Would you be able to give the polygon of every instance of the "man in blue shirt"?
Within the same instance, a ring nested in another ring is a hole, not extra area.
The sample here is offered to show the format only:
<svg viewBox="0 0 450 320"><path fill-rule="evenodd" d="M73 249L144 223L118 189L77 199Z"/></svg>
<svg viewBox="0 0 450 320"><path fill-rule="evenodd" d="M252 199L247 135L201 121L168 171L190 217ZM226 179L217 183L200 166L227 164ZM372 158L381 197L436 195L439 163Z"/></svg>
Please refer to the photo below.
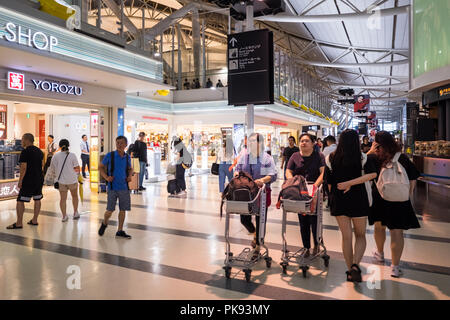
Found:
<svg viewBox="0 0 450 320"><path fill-rule="evenodd" d="M104 233L113 211L115 210L117 199L119 200L119 223L116 237L122 237L128 239L132 237L123 231L123 226L125 218L125 211L131 211L131 204L130 193L128 187L128 182L130 182L133 174L133 170L131 167L131 160L129 155L124 152L127 145L127 139L123 136L116 137L116 151L111 152L106 155L99 167L101 176L107 181L108 190L107 193L107 208L104 216L104 220L98 232L101 237Z"/></svg>

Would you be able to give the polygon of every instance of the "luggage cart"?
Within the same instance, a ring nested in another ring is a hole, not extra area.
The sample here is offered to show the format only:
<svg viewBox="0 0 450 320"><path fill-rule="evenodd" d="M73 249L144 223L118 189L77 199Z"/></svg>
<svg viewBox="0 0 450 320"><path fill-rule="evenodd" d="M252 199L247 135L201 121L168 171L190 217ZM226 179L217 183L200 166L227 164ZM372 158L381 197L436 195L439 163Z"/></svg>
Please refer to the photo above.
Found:
<svg viewBox="0 0 450 320"><path fill-rule="evenodd" d="M266 198L265 184L258 192L258 193L254 200L246 202L247 201L236 201L226 200L226 216L225 229L226 249L224 265L225 275L227 279L230 278L232 267L240 268L244 272L246 281L249 283L253 266L263 259L265 260L267 268L270 268L272 260L269 255L269 251L266 245L264 244L265 230ZM251 215L260 216L259 231L260 229L259 235L260 251L256 258L254 257L252 249L248 247L244 248L240 255L234 256L230 249L229 232L230 224L230 214ZM239 189L234 192L246 192L251 193L246 189Z"/></svg>
<svg viewBox="0 0 450 320"><path fill-rule="evenodd" d="M327 254L327 251L323 241L323 196L322 194L323 190L321 185L310 201L301 201L282 199L283 214L282 221L282 233L283 245L281 262L280 264L283 270L283 274L286 274L287 266L291 263L297 264L302 271L303 277L306 278L309 267L313 261L319 258L323 258L325 267L328 267L330 258ZM302 248L294 253L290 253L287 248L286 233L287 212L297 213L295 214L301 213L309 215L317 215L317 240L319 248L319 252L315 254L311 254L309 257L305 258L306 248ZM316 197L317 204L314 212L311 212L311 205ZM312 185L308 185L308 189L312 188Z"/></svg>

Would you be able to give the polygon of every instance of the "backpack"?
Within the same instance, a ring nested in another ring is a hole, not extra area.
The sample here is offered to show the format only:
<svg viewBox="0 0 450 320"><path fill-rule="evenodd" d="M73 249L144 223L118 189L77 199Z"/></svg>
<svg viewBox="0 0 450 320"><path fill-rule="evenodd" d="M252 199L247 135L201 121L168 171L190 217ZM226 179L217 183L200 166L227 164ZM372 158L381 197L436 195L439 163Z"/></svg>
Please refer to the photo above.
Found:
<svg viewBox="0 0 450 320"><path fill-rule="evenodd" d="M225 200L240 201L246 201L246 202L254 200L257 195L259 191L259 188L249 173L242 171L240 171L237 176L232 179L225 188L222 194L222 200L220 210L220 217L222 217L222 213L223 207ZM256 208L257 204L256 202L252 205L255 207L249 207L249 211L253 213Z"/></svg>
<svg viewBox="0 0 450 320"><path fill-rule="evenodd" d="M368 199L369 207L372 207L373 202L372 189L371 181L367 181L364 183ZM364 175L365 175L364 168L365 163L366 165L367 159L367 155L364 153L362 153L362 161L361 163L362 167L361 172L361 176ZM332 168L331 163L329 159L330 155L328 155L325 159L326 164L330 171L332 171Z"/></svg>
<svg viewBox="0 0 450 320"><path fill-rule="evenodd" d="M306 181L304 177L300 175L297 175L284 181L282 188L279 194L278 201L279 204L281 199L284 199L302 201L310 201L311 197L308 192ZM277 207L278 209L278 203Z"/></svg>
<svg viewBox="0 0 450 320"><path fill-rule="evenodd" d="M405 169L398 161L401 154L399 151L394 156L392 160L386 166L382 168L376 185L381 197L385 200L395 202L403 202L409 200L409 195L410 185L409 181L408 176Z"/></svg>

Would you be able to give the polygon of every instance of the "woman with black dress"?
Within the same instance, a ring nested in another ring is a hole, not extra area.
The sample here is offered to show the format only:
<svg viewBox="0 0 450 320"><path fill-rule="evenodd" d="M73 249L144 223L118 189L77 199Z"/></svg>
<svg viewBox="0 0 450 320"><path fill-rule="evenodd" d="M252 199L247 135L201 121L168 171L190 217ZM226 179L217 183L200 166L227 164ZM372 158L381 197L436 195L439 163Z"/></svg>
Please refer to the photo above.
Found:
<svg viewBox="0 0 450 320"><path fill-rule="evenodd" d="M342 248L346 264L348 269L347 273L347 281L362 282L361 272L359 264L364 254L366 247L366 223L370 208L368 194L364 183L373 179L376 177L376 167L373 159L367 159L367 156L361 152L360 147L358 134L355 130L347 129L341 133L336 151L332 152L326 159L325 177L330 191L330 207L331 215L336 217L337 222L342 235ZM353 251L352 244L352 224L353 226L356 240Z"/></svg>
<svg viewBox="0 0 450 320"><path fill-rule="evenodd" d="M309 134L305 133L299 137L300 151L293 154L290 159L287 165L286 176L287 179L291 178L295 175L302 175L308 183L313 183L317 188L321 185L323 181L325 163L325 159L322 153L315 150L315 137ZM315 255L319 252L319 248L317 240L317 215L304 215L300 213L298 215L303 246L306 250L304 256L306 258L310 256L311 240L311 228L313 233L314 243L313 255Z"/></svg>
<svg viewBox="0 0 450 320"><path fill-rule="evenodd" d="M375 184L372 189L374 202L369 217L369 224L374 226L374 233L377 249L374 253L374 258L379 262L384 262L384 245L386 238L386 227L390 229L391 243L391 252L392 256L391 273L391 277L399 277L402 273L399 267L400 260L404 246L403 230L417 228L421 228L416 216L410 200L403 202L393 202L385 200L381 197ZM369 158L373 157L376 161L377 171L378 175L382 168L386 166L393 158L397 152L400 152L400 147L395 141L391 134L385 131L380 131L375 135L375 140L368 154ZM398 161L404 168L410 181L410 198L416 185L416 181L420 174L414 165L405 154L401 154Z"/></svg>

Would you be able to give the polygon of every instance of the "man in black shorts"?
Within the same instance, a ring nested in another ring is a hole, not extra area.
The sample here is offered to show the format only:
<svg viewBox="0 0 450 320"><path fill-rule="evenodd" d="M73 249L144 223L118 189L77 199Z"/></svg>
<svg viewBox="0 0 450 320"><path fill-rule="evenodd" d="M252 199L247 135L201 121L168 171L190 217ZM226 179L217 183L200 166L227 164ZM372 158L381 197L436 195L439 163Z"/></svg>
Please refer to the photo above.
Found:
<svg viewBox="0 0 450 320"><path fill-rule="evenodd" d="M28 132L22 136L22 145L24 148L20 155L19 161L20 165L20 175L18 184L19 192L16 209L17 211L17 222L7 227L7 229L22 229L23 216L25 209L25 202L29 202L33 197L34 203L34 216L27 224L38 226L37 219L39 215L41 206L41 199L43 198L42 191L43 183L44 179L42 170L42 166L44 155L40 149L33 145L34 141L34 136Z"/></svg>

